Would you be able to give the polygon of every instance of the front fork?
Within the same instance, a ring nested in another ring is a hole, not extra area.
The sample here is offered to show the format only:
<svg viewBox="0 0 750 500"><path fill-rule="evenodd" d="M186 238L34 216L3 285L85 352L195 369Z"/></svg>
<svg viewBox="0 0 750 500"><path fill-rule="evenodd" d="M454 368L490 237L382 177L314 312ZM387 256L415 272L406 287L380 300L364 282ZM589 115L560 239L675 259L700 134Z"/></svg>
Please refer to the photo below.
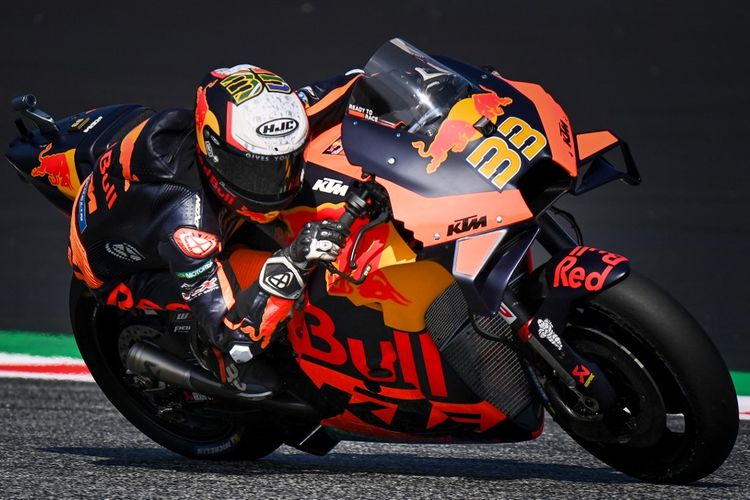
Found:
<svg viewBox="0 0 750 500"><path fill-rule="evenodd" d="M577 397L576 410L591 414L604 412L613 407L617 400L616 392L603 372L596 363L581 356L565 341L564 332L573 302L586 296L600 291L627 277L630 271L629 263L625 257L604 250L578 245L557 222L553 217L546 213L539 217L540 229L538 240L552 256L546 266L546 283L547 295L534 316L530 314L512 290L506 290L499 312L517 335L544 363L564 386Z"/></svg>

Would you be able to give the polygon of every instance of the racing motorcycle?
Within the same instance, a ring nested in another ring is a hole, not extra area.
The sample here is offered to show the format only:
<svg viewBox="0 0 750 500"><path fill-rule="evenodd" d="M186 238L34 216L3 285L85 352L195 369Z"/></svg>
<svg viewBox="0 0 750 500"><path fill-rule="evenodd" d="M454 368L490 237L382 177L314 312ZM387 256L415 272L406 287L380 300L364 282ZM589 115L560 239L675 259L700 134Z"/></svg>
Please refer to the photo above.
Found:
<svg viewBox="0 0 750 500"><path fill-rule="evenodd" d="M641 178L627 145L610 131L574 133L565 111L538 85L505 79L496 71L425 53L397 38L377 50L355 83L343 122L312 139L307 149L304 190L264 232L278 249L309 220L338 219L352 232L336 263L318 267L285 333L264 355L284 375L269 399L257 399L223 385L202 366L198 331L186 305L176 310L123 310L97 303L85 287L74 279L70 291L70 317L80 352L103 393L130 422L156 442L187 457L215 459L258 459L284 444L323 456L341 440L429 443L497 443L530 440L542 434L545 410L582 447L614 468L647 482L691 483L712 473L729 455L738 433L737 399L727 368L711 341L690 314L659 287L632 270L627 257L585 244L573 217L554 206L563 194L579 195L617 179L636 186ZM14 167L67 215L81 183L105 151L154 112L134 104L103 107L55 121L28 95L13 99L14 108L37 126L31 130L18 118L19 135L6 154Z"/></svg>

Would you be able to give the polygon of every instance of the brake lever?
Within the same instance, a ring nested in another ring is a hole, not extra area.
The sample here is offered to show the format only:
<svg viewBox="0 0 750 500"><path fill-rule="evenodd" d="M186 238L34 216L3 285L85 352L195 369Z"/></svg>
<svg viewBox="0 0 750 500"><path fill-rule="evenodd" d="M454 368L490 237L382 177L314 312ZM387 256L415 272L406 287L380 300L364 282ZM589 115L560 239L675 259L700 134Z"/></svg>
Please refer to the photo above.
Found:
<svg viewBox="0 0 750 500"><path fill-rule="evenodd" d="M338 269L330 262L326 262L322 265L332 274L338 276L355 285L361 285L366 279L371 269L371 265L367 264L359 278L354 278L353 275L347 274L342 272Z"/></svg>
<svg viewBox="0 0 750 500"><path fill-rule="evenodd" d="M364 226L362 228L357 235L350 251L349 260L349 267L354 270L358 267L356 260L356 251L365 233L374 227L386 221L390 218L390 212L386 210L382 210L379 215Z"/></svg>
<svg viewBox="0 0 750 500"><path fill-rule="evenodd" d="M365 233L374 227L388 220L391 216L387 193L383 188L374 182L372 175L367 182L356 183L356 187L361 188L361 193L351 192L346 200L347 208L340 220L348 230L351 226L355 219L377 209L378 215L361 229L356 236L349 255L349 267L353 270L357 268L356 257L356 251ZM356 278L351 274L343 273L331 263L327 262L323 266L332 274L338 276L356 285L363 284L371 269L370 264L366 265L360 277Z"/></svg>

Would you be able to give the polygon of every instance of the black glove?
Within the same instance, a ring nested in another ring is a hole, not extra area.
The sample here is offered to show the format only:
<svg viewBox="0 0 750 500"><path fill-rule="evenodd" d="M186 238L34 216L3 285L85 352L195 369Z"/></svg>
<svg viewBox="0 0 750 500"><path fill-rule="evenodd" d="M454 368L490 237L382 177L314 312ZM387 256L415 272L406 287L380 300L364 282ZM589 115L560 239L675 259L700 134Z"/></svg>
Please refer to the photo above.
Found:
<svg viewBox="0 0 750 500"><path fill-rule="evenodd" d="M317 222L308 222L290 246L284 249L284 253L289 257L294 264L303 269L308 269L316 260L331 262L335 260L344 244L348 232L341 223L331 220L325 220Z"/></svg>
<svg viewBox="0 0 750 500"><path fill-rule="evenodd" d="M260 274L259 281L260 288L271 295L288 299L297 299L301 294L304 288L307 275L317 260L331 262L335 260L344 245L348 232L342 224L331 220L325 220L307 223L291 245L277 252L265 262Z"/></svg>

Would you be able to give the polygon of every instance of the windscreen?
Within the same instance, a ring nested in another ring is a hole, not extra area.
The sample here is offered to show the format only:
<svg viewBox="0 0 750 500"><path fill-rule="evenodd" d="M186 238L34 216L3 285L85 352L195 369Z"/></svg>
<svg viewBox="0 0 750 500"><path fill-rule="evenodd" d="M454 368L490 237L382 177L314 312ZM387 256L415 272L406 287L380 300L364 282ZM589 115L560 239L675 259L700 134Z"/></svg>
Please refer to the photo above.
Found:
<svg viewBox="0 0 750 500"><path fill-rule="evenodd" d="M453 104L477 91L470 82L422 52L400 39L394 39L379 49L368 62L364 69L365 75L355 88L350 99L348 115L359 117L392 128L402 128L413 134L422 134L432 137L437 131L441 122L446 118Z"/></svg>

